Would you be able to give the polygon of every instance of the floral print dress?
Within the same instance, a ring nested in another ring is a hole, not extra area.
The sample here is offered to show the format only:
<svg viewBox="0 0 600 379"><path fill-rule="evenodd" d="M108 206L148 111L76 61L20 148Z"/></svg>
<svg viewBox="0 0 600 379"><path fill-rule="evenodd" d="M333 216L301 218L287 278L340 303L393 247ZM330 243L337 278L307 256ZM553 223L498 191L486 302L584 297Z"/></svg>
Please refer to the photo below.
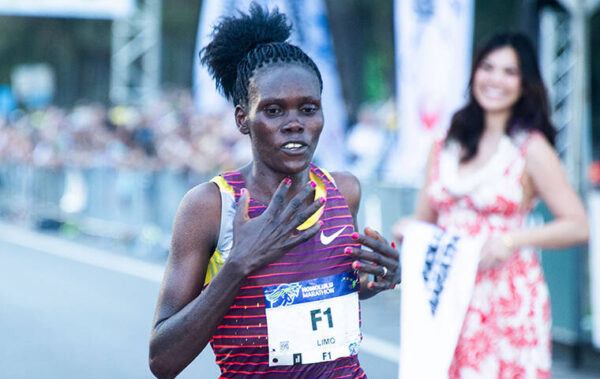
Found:
<svg viewBox="0 0 600 379"><path fill-rule="evenodd" d="M535 250L528 248L517 249L504 263L490 269L478 270L474 290L449 371L449 378L549 378L551 363L551 321L548 290ZM525 154L528 143L534 138L545 138L538 133L522 133L513 137L503 136L497 150L484 166L475 172L460 176L458 172L460 146L454 142L438 141L434 147L434 156L428 193L429 201L438 214L438 225L446 230L484 240L495 234L522 227L531 207L522 208Z"/></svg>

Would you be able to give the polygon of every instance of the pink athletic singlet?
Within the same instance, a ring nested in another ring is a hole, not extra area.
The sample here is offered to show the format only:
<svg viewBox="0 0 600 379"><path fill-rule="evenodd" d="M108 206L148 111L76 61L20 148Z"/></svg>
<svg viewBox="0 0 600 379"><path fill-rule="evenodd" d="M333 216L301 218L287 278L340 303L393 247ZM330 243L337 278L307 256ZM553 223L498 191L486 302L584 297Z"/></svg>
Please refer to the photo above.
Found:
<svg viewBox="0 0 600 379"><path fill-rule="evenodd" d="M357 354L360 341L360 311L358 299L358 276L351 267L352 261L343 251L348 246L359 246L350 236L354 231L353 220L345 200L328 174L311 164L311 178L316 181L326 199L326 204L320 218L325 224L312 239L293 248L276 262L254 272L246 278L236 298L210 342L224 378L366 378L359 364ZM223 204L221 229L218 247L209 266L207 284L225 259L231 244L231 221L240 196L240 191L245 185L239 172L228 172L212 180L219 185ZM248 212L251 218L259 216L267 207L251 198Z"/></svg>

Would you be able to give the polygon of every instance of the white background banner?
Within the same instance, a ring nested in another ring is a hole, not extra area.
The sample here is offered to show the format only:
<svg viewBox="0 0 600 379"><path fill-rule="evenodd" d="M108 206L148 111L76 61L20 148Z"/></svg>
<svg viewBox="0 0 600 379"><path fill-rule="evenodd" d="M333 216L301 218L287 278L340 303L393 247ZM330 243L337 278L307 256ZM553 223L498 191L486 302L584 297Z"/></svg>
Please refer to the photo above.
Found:
<svg viewBox="0 0 600 379"><path fill-rule="evenodd" d="M466 102L472 47L473 0L395 0L395 33L396 39L398 130L396 145L386 164L385 180L413 187L420 186L428 152L434 136L442 136L447 129L452 114Z"/></svg>
<svg viewBox="0 0 600 379"><path fill-rule="evenodd" d="M254 0L270 10L277 6L280 12L284 13L292 23L293 27L291 42L301 47L315 62L321 73L323 81L322 100L325 124L316 153L317 163L329 170L338 170L343 168L344 160L343 145L346 122L346 115L331 37L328 26L326 10L323 0ZM200 49L209 43L211 30L220 16L233 14L237 9L247 13L251 0L204 0L202 5L194 65L194 96L198 109L203 113L219 113L229 108L232 131L236 131L233 116L233 107L216 91L214 83L204 66L200 66L198 56Z"/></svg>
<svg viewBox="0 0 600 379"><path fill-rule="evenodd" d="M590 291L592 322L592 341L595 347L600 349L600 236L597 231L600 230L600 190L595 190L589 192L588 201L588 209L590 220L590 230L591 230L589 247Z"/></svg>
<svg viewBox="0 0 600 379"><path fill-rule="evenodd" d="M135 8L135 0L0 0L0 15L36 16L49 17L99 18L100 19L109 19L126 17L132 13Z"/></svg>

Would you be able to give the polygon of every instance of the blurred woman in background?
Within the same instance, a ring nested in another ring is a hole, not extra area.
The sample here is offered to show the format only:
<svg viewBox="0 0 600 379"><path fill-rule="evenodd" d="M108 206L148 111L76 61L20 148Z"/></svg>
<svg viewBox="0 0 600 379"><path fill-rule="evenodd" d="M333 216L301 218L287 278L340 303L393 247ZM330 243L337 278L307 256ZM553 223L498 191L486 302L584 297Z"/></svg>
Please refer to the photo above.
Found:
<svg viewBox="0 0 600 379"><path fill-rule="evenodd" d="M480 52L474 62L469 83L470 93L469 103L454 115L446 138L434 143L428 159L425 184L420 192L414 218L435 224L447 231L484 240L475 286L449 372L451 378L483 377L496 378L549 378L551 366L551 320L548 290L535 250L563 248L588 241L589 230L585 211L580 199L570 184L553 146L556 133L551 123L549 104L532 45L522 34L499 34L490 39ZM525 228L525 220L538 198L542 199L554 216L553 221L535 228ZM401 227L397 225L393 233L400 237Z"/></svg>

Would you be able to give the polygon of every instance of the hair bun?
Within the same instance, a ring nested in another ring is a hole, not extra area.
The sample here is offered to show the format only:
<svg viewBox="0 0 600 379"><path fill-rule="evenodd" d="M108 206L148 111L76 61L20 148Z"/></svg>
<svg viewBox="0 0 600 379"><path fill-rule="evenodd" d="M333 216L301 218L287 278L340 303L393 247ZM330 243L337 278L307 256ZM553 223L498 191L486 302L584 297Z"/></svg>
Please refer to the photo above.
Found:
<svg viewBox="0 0 600 379"><path fill-rule="evenodd" d="M200 53L201 63L207 66L209 73L215 81L217 89L231 101L236 81L238 63L258 45L273 42L284 42L289 38L292 28L285 15L280 13L276 7L270 12L266 8L264 9L256 3L252 1L248 15L240 11L238 16L222 17L214 28L212 33L213 39Z"/></svg>

